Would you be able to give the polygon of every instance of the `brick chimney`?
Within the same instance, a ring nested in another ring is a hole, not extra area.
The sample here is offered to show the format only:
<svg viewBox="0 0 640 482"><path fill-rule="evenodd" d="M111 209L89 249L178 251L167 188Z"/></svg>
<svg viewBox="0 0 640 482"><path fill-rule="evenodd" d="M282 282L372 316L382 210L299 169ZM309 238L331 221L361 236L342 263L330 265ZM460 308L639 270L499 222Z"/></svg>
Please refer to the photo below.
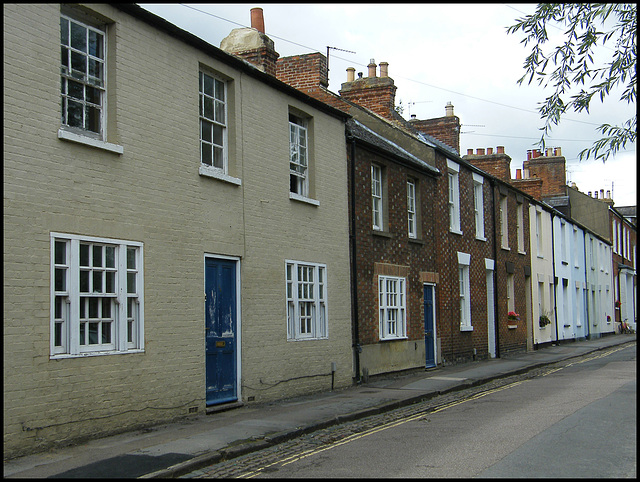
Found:
<svg viewBox="0 0 640 482"><path fill-rule="evenodd" d="M276 62L279 56L275 50L274 43L265 33L263 10L260 8L253 8L251 11L251 28L240 28L232 30L230 34L221 41L220 48L225 51L235 55L251 63L264 72L276 77Z"/></svg>
<svg viewBox="0 0 640 482"><path fill-rule="evenodd" d="M449 101L445 107L445 116L443 117L423 120L419 120L412 117L409 121L412 127L419 131L432 137L446 144L454 149L459 153L460 151L460 121L458 117L454 115L454 107Z"/></svg>
<svg viewBox="0 0 640 482"><path fill-rule="evenodd" d="M316 91L320 87L327 89L329 84L328 77L328 69L326 56L317 52L315 53L285 57L278 59L276 65L276 77L280 80L299 90L309 93Z"/></svg>
<svg viewBox="0 0 640 482"><path fill-rule="evenodd" d="M544 152L537 150L527 151L527 160L523 162L524 171L528 173L528 177L533 178L538 178L542 180L541 195L543 197L566 196L566 159L561 155L561 150L558 146L557 148L548 148Z"/></svg>
<svg viewBox="0 0 640 482"><path fill-rule="evenodd" d="M343 98L364 107L389 120L395 120L395 99L396 87L393 79L388 76L388 63L384 62L380 63L381 77L376 76L377 66L372 58L368 66L368 77L362 78L361 73L357 79L352 78L355 71L352 67L347 69L347 82L342 84L339 93Z"/></svg>
<svg viewBox="0 0 640 482"><path fill-rule="evenodd" d="M511 181L510 163L511 159L509 156L504 153L504 146L498 146L495 153L493 153L493 148L488 148L485 155L485 148L477 148L475 155L472 149L468 149L467 155L463 156L462 158L480 169L504 181L509 182Z"/></svg>

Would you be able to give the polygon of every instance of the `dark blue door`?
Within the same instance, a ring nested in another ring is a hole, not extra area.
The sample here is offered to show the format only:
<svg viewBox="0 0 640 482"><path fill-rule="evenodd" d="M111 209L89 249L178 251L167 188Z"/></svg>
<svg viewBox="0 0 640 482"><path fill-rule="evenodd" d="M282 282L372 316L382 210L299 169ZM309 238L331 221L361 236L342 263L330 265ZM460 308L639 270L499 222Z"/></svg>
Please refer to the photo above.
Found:
<svg viewBox="0 0 640 482"><path fill-rule="evenodd" d="M205 258L205 332L206 354L206 405L228 402L237 400L236 331L237 327L236 290L236 262L227 260Z"/></svg>
<svg viewBox="0 0 640 482"><path fill-rule="evenodd" d="M435 359L435 349L434 326L434 286L428 285L424 285L424 325L425 347L426 368L431 368L436 366Z"/></svg>

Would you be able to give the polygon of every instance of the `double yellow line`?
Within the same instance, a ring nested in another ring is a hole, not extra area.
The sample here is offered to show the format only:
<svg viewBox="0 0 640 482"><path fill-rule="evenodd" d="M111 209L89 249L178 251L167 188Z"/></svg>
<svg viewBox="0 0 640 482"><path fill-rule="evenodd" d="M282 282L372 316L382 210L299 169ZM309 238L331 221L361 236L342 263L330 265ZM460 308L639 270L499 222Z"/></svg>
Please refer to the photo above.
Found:
<svg viewBox="0 0 640 482"><path fill-rule="evenodd" d="M307 450L295 455L289 456L264 466L257 470L241 474L238 478L251 478L256 476L266 469L275 465L285 466L305 458L334 448L382 431L399 426L403 424L423 418L428 414L440 412L452 407L481 398L490 394L512 388L524 382L518 381L501 387L489 390L476 394L464 399L446 404L439 407L416 414L396 421L386 423L374 428L355 434L346 437L325 447Z"/></svg>
<svg viewBox="0 0 640 482"><path fill-rule="evenodd" d="M434 409L430 409L408 417L395 421L386 423L374 428L355 434L346 437L325 447L307 450L295 455L289 456L264 466L259 469L239 475L239 478L251 478L256 476L266 469L275 465L285 466L305 458L334 448L382 431L399 426L408 422L414 421L424 417L430 414L437 413L461 404L476 400L494 393L513 388L529 380L524 380L515 382L493 389L488 390L475 394L463 399L440 406ZM626 345L579 361L573 362L558 368L550 369L540 376L546 376L568 367L608 356L618 351L625 349Z"/></svg>

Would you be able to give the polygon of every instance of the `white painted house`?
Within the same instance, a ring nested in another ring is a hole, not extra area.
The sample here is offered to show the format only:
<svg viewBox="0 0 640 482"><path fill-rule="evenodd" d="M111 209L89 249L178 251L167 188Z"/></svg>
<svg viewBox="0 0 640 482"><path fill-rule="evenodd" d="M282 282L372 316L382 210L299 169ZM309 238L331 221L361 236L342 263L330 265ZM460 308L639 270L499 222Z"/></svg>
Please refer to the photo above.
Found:
<svg viewBox="0 0 640 482"><path fill-rule="evenodd" d="M531 203L529 208L531 268L532 308L532 332L528 335L533 337L533 345L535 346L556 341L557 337L556 326L554 286L554 276L552 230L552 211L547 205L539 203Z"/></svg>

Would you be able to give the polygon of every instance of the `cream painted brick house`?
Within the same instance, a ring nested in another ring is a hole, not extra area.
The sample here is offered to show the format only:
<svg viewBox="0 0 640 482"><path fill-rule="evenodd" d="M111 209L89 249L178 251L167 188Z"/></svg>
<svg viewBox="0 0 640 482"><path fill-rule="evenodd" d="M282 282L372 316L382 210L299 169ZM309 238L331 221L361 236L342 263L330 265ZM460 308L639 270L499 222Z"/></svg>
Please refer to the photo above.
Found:
<svg viewBox="0 0 640 482"><path fill-rule="evenodd" d="M270 400L350 385L352 377L345 127L346 116L134 5L20 5L4 5L4 457L16 456L58 444L170 420L220 404Z"/></svg>

